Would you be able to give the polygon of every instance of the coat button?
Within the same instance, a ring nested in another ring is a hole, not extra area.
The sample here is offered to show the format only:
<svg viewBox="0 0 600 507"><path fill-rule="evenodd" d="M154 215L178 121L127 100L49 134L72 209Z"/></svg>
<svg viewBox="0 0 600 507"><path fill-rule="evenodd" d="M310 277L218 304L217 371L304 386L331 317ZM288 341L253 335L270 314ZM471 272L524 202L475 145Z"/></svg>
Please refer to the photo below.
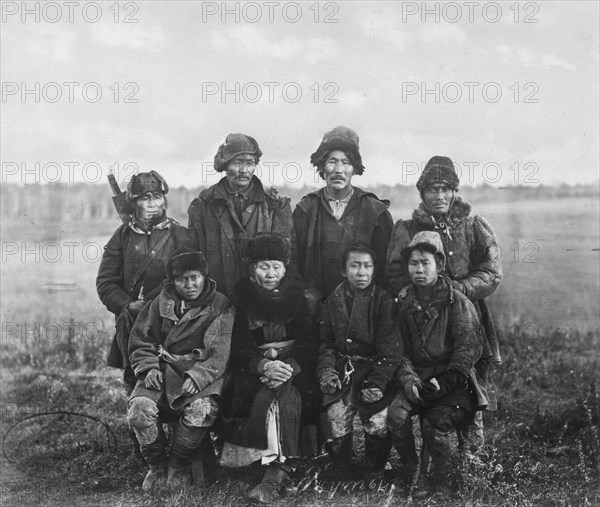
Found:
<svg viewBox="0 0 600 507"><path fill-rule="evenodd" d="M449 256L453 256L453 252L451 250L448 254Z"/></svg>
<svg viewBox="0 0 600 507"><path fill-rule="evenodd" d="M155 250L152 250L151 253L153 255L156 253Z"/></svg>
<svg viewBox="0 0 600 507"><path fill-rule="evenodd" d="M347 343L352 343L352 339L349 338L347 339L346 340Z"/></svg>

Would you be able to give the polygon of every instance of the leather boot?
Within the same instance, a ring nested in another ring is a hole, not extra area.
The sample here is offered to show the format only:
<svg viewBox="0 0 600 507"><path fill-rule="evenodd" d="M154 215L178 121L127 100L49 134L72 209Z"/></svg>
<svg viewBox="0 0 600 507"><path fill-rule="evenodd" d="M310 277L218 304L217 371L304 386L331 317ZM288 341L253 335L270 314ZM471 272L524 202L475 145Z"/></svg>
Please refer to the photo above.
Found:
<svg viewBox="0 0 600 507"><path fill-rule="evenodd" d="M271 503L279 498L279 492L288 478L288 472L282 467L275 464L272 464L268 466L261 482L247 494L247 499L256 503Z"/></svg>
<svg viewBox="0 0 600 507"><path fill-rule="evenodd" d="M192 456L196 453L200 444L208 432L208 428L188 427L183 424L180 419L176 424L172 441L168 465L167 482L167 487L172 489L189 486L191 477L189 467L191 463Z"/></svg>
<svg viewBox="0 0 600 507"><path fill-rule="evenodd" d="M142 484L142 491L149 492L160 483L164 480L165 474L165 467L167 459L166 448L166 437L163 430L162 425L159 424L158 431L158 435L156 440L150 444L140 445L141 454L149 466L149 470Z"/></svg>
<svg viewBox="0 0 600 507"><path fill-rule="evenodd" d="M384 436L379 436L371 435L365 432L364 434L365 440L365 454L366 468L363 474L363 480L367 489L371 483L376 484L384 481L384 469L388 459L392 444L391 440L391 436L389 432Z"/></svg>
<svg viewBox="0 0 600 507"><path fill-rule="evenodd" d="M405 435L405 438L400 438L396 435L392 434L392 440L395 448L400 458L405 471L407 481L410 483L418 468L419 462L419 458L416 451L414 437L412 433L412 427L410 433Z"/></svg>
<svg viewBox="0 0 600 507"><path fill-rule="evenodd" d="M345 480L352 466L352 450L353 436L351 432L343 436L335 438L331 441L325 444L328 453L332 460L331 468L335 476Z"/></svg>

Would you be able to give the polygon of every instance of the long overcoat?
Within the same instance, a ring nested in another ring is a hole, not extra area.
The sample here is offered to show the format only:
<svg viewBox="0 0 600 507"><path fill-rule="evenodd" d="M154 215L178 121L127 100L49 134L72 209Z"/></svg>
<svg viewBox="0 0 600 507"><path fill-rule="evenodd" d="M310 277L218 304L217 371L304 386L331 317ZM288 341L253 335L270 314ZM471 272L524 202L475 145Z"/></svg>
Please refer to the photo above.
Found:
<svg viewBox="0 0 600 507"><path fill-rule="evenodd" d="M278 389L286 389L288 384L294 387L300 396L300 418L296 421L281 420L282 446L285 455L297 455L299 437L307 427L313 426L316 434L320 408L320 394L315 372L317 349L316 316L299 276L289 272L282 280L277 297L271 297L259 288L248 278L242 279L236 286L236 318L233 332L231 358L231 381L223 398L224 437L227 441L240 446L264 449L267 445L267 410L273 400L279 397L279 392L265 387L260 380L260 363L265 360L266 346L274 341L294 341L291 350L276 358L294 367L293 378ZM285 337L266 336L266 326L276 323L282 324L285 328ZM258 405L265 407L264 411L257 410ZM286 416L295 417L295 413L289 412ZM304 442L305 451L309 444Z"/></svg>
<svg viewBox="0 0 600 507"><path fill-rule="evenodd" d="M224 178L214 185L200 193L199 197L193 200L188 208L189 228L195 238L196 246L206 255L209 275L216 281L218 290L229 298L233 298L235 284L242 278L248 276L245 258L247 240L262 232L278 232L292 241L292 250L294 245L290 199L279 195L274 188L265 189L258 177L252 176L252 200L244 210L241 222L229 200Z"/></svg>

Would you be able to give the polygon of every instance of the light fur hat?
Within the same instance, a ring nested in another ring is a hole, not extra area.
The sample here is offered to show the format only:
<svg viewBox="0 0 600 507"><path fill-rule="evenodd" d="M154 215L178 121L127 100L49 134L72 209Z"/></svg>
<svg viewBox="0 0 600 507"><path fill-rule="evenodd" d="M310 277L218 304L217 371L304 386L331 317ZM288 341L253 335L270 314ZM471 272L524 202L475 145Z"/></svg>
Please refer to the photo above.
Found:
<svg viewBox="0 0 600 507"><path fill-rule="evenodd" d="M440 255L443 260L445 260L445 256L443 244L440 236L438 232L432 231L421 231L414 235L408 246L406 248L407 251L410 252L422 245L432 245L435 249L435 254Z"/></svg>

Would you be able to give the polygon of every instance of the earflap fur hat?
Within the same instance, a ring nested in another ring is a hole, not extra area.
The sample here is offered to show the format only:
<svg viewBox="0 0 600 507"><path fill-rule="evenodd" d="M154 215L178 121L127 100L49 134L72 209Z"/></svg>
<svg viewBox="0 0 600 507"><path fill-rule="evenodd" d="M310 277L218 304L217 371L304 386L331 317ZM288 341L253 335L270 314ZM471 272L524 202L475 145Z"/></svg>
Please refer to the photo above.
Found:
<svg viewBox="0 0 600 507"><path fill-rule="evenodd" d="M445 184L453 190L458 190L459 184L459 179L456 173L454 165L450 158L443 156L433 156L427 163L416 185L420 193L421 193L428 187L434 184Z"/></svg>
<svg viewBox="0 0 600 507"><path fill-rule="evenodd" d="M355 159L354 168L354 174L361 175L364 171L364 167L359 149L359 138L355 131L345 126L338 126L324 134L322 141L316 151L312 154L310 159L311 163L314 167L318 167L322 166L327 156L331 151L340 150L346 153L352 153Z"/></svg>
<svg viewBox="0 0 600 507"><path fill-rule="evenodd" d="M169 191L169 187L163 177L157 171L151 171L149 172L144 172L134 175L128 184L126 198L129 201L133 201L143 194L149 191L159 191L166 195Z"/></svg>
<svg viewBox="0 0 600 507"><path fill-rule="evenodd" d="M201 251L194 250L188 247L184 247L177 250L168 260L165 268L168 280L172 281L187 271L196 270L201 272L203 276L207 276L208 272L208 267L206 259L204 255Z"/></svg>
<svg viewBox="0 0 600 507"><path fill-rule="evenodd" d="M230 161L237 156L243 154L249 154L255 157L257 163L262 154L257 142L254 138L240 133L233 133L228 135L224 143L220 145L214 159L214 167L216 171L223 172Z"/></svg>

